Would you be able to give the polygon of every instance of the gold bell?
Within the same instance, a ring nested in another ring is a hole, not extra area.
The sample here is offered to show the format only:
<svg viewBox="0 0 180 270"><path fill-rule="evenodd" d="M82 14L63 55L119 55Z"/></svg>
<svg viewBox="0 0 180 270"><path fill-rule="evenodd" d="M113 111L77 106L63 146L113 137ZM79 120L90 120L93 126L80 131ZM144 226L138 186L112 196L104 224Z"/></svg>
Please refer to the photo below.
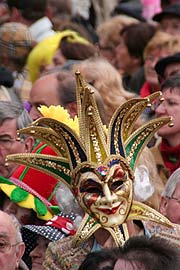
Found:
<svg viewBox="0 0 180 270"><path fill-rule="evenodd" d="M169 127L173 127L174 125L172 117L171 116L170 121L168 124Z"/></svg>
<svg viewBox="0 0 180 270"><path fill-rule="evenodd" d="M152 105L149 98L147 98L147 107L151 107Z"/></svg>

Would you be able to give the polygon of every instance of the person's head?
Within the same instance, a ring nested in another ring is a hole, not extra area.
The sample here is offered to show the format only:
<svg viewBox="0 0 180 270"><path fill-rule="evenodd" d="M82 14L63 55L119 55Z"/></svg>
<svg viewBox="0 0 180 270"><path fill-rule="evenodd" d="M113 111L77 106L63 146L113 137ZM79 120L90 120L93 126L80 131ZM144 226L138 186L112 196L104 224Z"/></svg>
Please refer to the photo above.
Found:
<svg viewBox="0 0 180 270"><path fill-rule="evenodd" d="M43 262L45 258L45 254L48 244L51 242L57 241L75 233L75 231L73 227L73 221L69 218L64 217L60 216L55 216L50 220L48 221L44 224L40 226L34 225L30 225L22 226L21 229L22 237L24 242L26 246L26 249L29 254L30 251L30 255L32 262L32 270L43 270L44 268L43 266Z"/></svg>
<svg viewBox="0 0 180 270"><path fill-rule="evenodd" d="M138 23L139 22L135 18L129 17L125 15L118 15L116 16L111 18L99 24L96 30L99 40L98 44L99 50L101 55L105 57L110 63L114 65L115 63L115 48L119 43L121 39L121 38L119 34L123 27L130 24L134 23Z"/></svg>
<svg viewBox="0 0 180 270"><path fill-rule="evenodd" d="M179 168L170 176L166 184L162 193L161 201L160 206L160 212L164 215L172 222L178 224L180 224L180 168Z"/></svg>
<svg viewBox="0 0 180 270"><path fill-rule="evenodd" d="M126 91L125 91L122 85L122 82L121 77L117 70L104 58L98 57L93 57L81 62L80 64L74 65L74 70L78 70L81 72L85 79L89 84L94 86L99 92L103 100L108 122L109 122L110 119L114 111L124 102L128 99L133 97L135 95L131 93ZM108 90L111 89L111 91Z"/></svg>
<svg viewBox="0 0 180 270"><path fill-rule="evenodd" d="M0 51L1 49L0 60L1 64L2 64L7 67L12 71L22 71L26 63L26 59L27 59L29 53L33 47L34 45L33 39L26 25L18 22L8 22L0 26Z"/></svg>
<svg viewBox="0 0 180 270"><path fill-rule="evenodd" d="M173 75L178 74L180 74L180 52L173 54L166 57L161 58L156 64L155 67L156 72L158 75L160 83L161 83L166 79Z"/></svg>
<svg viewBox="0 0 180 270"><path fill-rule="evenodd" d="M83 60L93 56L97 53L96 47L94 47L94 45L88 41L84 39L84 41L82 38L82 41L74 40L73 36L67 36L62 39L60 43L59 48L66 59Z"/></svg>
<svg viewBox="0 0 180 270"><path fill-rule="evenodd" d="M58 49L53 57L52 62L48 68L53 68L54 66L61 65L65 64L67 60L84 60L97 54L97 50L95 46L91 43L84 39L83 39L80 41L78 41L74 40L73 36L69 36L62 38Z"/></svg>
<svg viewBox="0 0 180 270"><path fill-rule="evenodd" d="M48 1L46 0L38 0L40 1L32 0L31 1L25 0L7 0L7 2L10 12L10 20L14 22L22 22L28 25L32 24L32 23L41 18L45 16L46 14L47 5Z"/></svg>
<svg viewBox="0 0 180 270"><path fill-rule="evenodd" d="M18 165L14 163L10 163L9 166L5 166L5 161L6 155L10 154L21 153L26 153L31 151L34 141L31 136L17 136L17 130L22 128L28 126L32 121L27 111L22 107L21 103L4 101L0 101L0 175L6 177L10 177L17 166Z"/></svg>
<svg viewBox="0 0 180 270"><path fill-rule="evenodd" d="M74 31L68 29L63 31L58 31L52 35L41 41L33 48L28 57L27 62L27 68L28 66L30 80L34 83L41 74L47 65L51 65L53 57L58 49L60 45L61 40L65 37L69 37L71 42L80 43L84 42L88 43L89 42L78 33Z"/></svg>
<svg viewBox="0 0 180 270"><path fill-rule="evenodd" d="M169 34L164 32L158 31L148 43L144 51L144 57L145 65L144 63L145 75L146 81L149 83L151 92L153 92L157 90L159 90L160 86L159 84L158 77L155 70L155 66L157 62L160 58L165 57L179 51L180 41L178 37L175 37Z"/></svg>
<svg viewBox="0 0 180 270"><path fill-rule="evenodd" d="M73 117L76 113L76 106L72 105L75 104L76 98L76 87L75 78L71 73L63 71L59 71L58 73L56 72L51 74L45 75L38 79L34 84L30 92L30 101L32 108L31 106L30 114L33 120L38 119L41 115L39 111L38 112L38 108L40 105L44 105L49 107L51 105L60 105L68 109L68 110Z"/></svg>
<svg viewBox="0 0 180 270"><path fill-rule="evenodd" d="M114 264L117 258L117 250L115 249L104 249L100 251L98 251L90 252L86 257L79 267L78 270L89 270L93 269L100 270L113 270Z"/></svg>
<svg viewBox="0 0 180 270"><path fill-rule="evenodd" d="M142 23L137 23L128 25L124 27L123 28L120 33L121 37L121 41L119 43L116 48L116 66L124 71L124 73L130 75L136 71L139 67L143 65L144 62L143 57L143 53L144 49L148 42L153 36L155 33L155 27L147 23L144 23L140 22Z"/></svg>
<svg viewBox="0 0 180 270"><path fill-rule="evenodd" d="M178 270L180 266L180 257L179 250L168 241L159 237L155 237L139 236L129 238L125 243L124 246L119 249L117 257L118 257L114 265L114 270L140 270L138 269L145 270L165 270L163 269L170 270Z"/></svg>
<svg viewBox="0 0 180 270"><path fill-rule="evenodd" d="M161 31L162 30L173 35L177 35L177 37L180 33L180 5L179 0L177 3L173 3L165 8L159 13L154 15L152 19L160 24Z"/></svg>
<svg viewBox="0 0 180 270"><path fill-rule="evenodd" d="M25 249L25 245L22 241L21 235L18 228L14 225L13 220L9 215L1 211L0 212L0 262L1 270L13 270L18 269L19 264L20 260L23 255Z"/></svg>
<svg viewBox="0 0 180 270"><path fill-rule="evenodd" d="M174 125L171 128L167 125L159 129L158 134L158 135L167 140L169 145L171 146L175 146L179 145L180 141L180 124L179 120L180 116L180 75L176 75L172 76L165 80L161 87L161 90L163 94L164 99L165 99L156 109L156 115L157 117L162 116L168 116L166 115L172 116L172 121Z"/></svg>

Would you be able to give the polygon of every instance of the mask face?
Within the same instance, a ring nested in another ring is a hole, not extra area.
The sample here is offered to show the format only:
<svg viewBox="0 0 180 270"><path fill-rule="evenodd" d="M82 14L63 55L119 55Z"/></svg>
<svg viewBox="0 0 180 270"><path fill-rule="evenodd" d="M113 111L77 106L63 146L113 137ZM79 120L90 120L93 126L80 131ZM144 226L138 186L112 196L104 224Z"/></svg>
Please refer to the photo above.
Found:
<svg viewBox="0 0 180 270"><path fill-rule="evenodd" d="M89 166L82 166L79 171L76 180L76 192L77 198L81 206L88 214L97 219L100 224L104 227L111 227L115 225L119 225L123 223L128 215L129 211L132 201L132 181L126 168L125 164L119 160L112 160L114 161L109 161L106 165L102 165L96 168L93 168Z"/></svg>

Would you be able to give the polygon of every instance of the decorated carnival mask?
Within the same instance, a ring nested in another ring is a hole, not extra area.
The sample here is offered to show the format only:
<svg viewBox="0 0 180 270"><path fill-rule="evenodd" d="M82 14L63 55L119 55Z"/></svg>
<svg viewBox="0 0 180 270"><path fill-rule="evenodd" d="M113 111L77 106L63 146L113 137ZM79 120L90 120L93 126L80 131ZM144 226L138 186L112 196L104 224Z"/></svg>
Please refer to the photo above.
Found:
<svg viewBox="0 0 180 270"><path fill-rule="evenodd" d="M79 134L67 125L55 119L44 117L36 121L29 127L19 131L20 134L31 134L45 142L55 150L58 156L54 156L38 154L21 154L8 156L7 160L25 164L50 174L66 184L79 202L80 206L84 209L85 215L78 229L74 238L74 245L77 245L88 239L94 232L100 228L104 228L111 234L115 241L116 245L122 245L129 236L126 223L127 220L147 220L154 221L161 224L172 226L168 219L163 216L158 212L144 204L133 200L133 192L134 170L137 160L141 152L157 130L162 126L169 123L171 119L170 117L163 117L152 120L146 123L135 131L131 132L137 118L153 100L161 96L160 92L155 93L148 97L143 99L132 99L123 104L114 114L111 120L107 131L103 125L97 108L92 89L85 83L79 72L76 72L77 84L77 89L76 93L77 97L78 112ZM56 111L56 117L60 116L61 112ZM121 232L123 227L124 234Z"/></svg>

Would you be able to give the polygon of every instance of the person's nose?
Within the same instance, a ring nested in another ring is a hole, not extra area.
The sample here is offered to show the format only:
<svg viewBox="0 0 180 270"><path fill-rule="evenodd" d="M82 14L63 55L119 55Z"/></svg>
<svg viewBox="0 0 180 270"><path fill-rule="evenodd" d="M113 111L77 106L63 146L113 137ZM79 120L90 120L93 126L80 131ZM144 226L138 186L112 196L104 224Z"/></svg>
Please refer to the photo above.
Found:
<svg viewBox="0 0 180 270"><path fill-rule="evenodd" d="M42 255L42 250L40 246L41 245L37 245L30 253L30 257L33 258L37 258L37 257L41 258L43 254Z"/></svg>
<svg viewBox="0 0 180 270"><path fill-rule="evenodd" d="M160 116L168 114L167 113L165 105L163 103L161 104L156 108L155 112L157 116Z"/></svg>

